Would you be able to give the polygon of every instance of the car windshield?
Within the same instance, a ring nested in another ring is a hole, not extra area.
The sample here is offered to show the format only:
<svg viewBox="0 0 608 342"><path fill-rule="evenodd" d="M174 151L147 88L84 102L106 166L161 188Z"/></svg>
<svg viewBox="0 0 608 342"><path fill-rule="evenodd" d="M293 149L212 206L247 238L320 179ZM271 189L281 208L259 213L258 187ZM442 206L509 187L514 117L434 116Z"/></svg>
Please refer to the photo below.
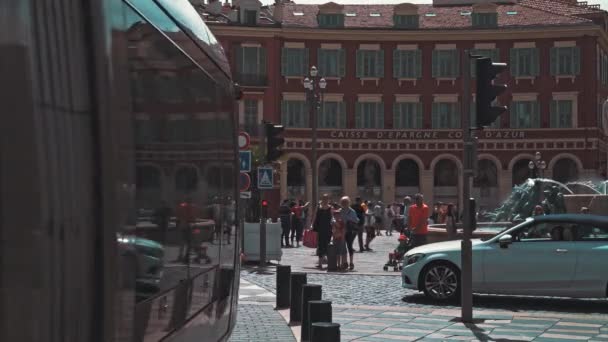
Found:
<svg viewBox="0 0 608 342"><path fill-rule="evenodd" d="M483 237L482 236L481 241L487 241L492 239L499 235L503 234L504 233L512 228L521 226L522 225L529 221L530 219L527 220L522 222L515 222L515 224L511 226L507 226L502 229L494 235L490 236Z"/></svg>

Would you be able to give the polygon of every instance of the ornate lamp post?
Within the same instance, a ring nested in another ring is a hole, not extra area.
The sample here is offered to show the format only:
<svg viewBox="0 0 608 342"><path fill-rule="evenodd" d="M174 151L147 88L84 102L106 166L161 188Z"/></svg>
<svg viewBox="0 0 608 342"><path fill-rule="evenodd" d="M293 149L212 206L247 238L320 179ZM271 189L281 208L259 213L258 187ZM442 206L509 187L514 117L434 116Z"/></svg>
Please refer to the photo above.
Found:
<svg viewBox="0 0 608 342"><path fill-rule="evenodd" d="M312 196L311 204L312 208L312 214L314 215L317 207L318 195L318 185L317 154L317 113L321 106L323 92L327 85L325 78L319 78L317 68L313 65L310 69L309 76L304 79L304 88L306 89L307 97L307 102L309 109L312 134Z"/></svg>
<svg viewBox="0 0 608 342"><path fill-rule="evenodd" d="M543 160L540 152L536 152L535 155L534 160L529 162L528 166L532 173L532 178L544 177L544 171L546 168L546 162Z"/></svg>

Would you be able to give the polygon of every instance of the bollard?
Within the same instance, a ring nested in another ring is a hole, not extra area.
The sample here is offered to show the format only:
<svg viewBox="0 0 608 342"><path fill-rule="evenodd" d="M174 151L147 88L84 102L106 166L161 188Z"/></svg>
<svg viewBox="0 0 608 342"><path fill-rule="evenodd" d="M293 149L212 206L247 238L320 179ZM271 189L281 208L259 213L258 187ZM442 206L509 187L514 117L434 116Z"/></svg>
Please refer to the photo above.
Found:
<svg viewBox="0 0 608 342"><path fill-rule="evenodd" d="M307 274L302 272L291 272L290 291L290 325L301 321L301 312L302 290L302 286L307 283Z"/></svg>
<svg viewBox="0 0 608 342"><path fill-rule="evenodd" d="M302 320L301 329L301 341L309 341L310 337L309 319L308 306L309 301L314 300L321 300L322 296L322 286L315 284L305 284L302 288L302 303L301 308L302 312L301 316Z"/></svg>
<svg viewBox="0 0 608 342"><path fill-rule="evenodd" d="M278 265L276 272L276 305L275 309L282 309L290 307L290 287L291 267L288 265Z"/></svg>
<svg viewBox="0 0 608 342"><path fill-rule="evenodd" d="M312 324L318 322L324 322L328 323L332 322L332 302L325 300L310 300L309 302L308 315L309 319L308 320L309 340L312 335Z"/></svg>
<svg viewBox="0 0 608 342"><path fill-rule="evenodd" d="M330 243L327 248L327 271L330 272L337 271L337 261L336 246L332 243Z"/></svg>
<svg viewBox="0 0 608 342"><path fill-rule="evenodd" d="M321 322L317 322L312 324L311 334L311 341L318 342L340 342L340 324L336 323Z"/></svg>

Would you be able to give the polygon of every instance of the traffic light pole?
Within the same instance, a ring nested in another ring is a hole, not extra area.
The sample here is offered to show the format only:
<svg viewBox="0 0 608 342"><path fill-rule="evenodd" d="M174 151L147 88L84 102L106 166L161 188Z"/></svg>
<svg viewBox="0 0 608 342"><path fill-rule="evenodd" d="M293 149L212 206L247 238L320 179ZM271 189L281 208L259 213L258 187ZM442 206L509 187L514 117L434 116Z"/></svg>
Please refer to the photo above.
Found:
<svg viewBox="0 0 608 342"><path fill-rule="evenodd" d="M259 262L259 266L263 267L266 266L266 231L267 213L262 203L264 202L265 198L263 189L260 193L261 200L260 198L260 242L259 251L260 255Z"/></svg>
<svg viewBox="0 0 608 342"><path fill-rule="evenodd" d="M473 220L470 216L471 210L470 206L471 188L471 184L474 173L474 167L476 159L475 147L476 141L474 135L474 131L470 128L475 121L474 114L470 107L471 101L471 65L470 61L469 50L465 50L462 59L461 57L462 71L463 93L461 107L462 111L463 147L463 160L465 165L462 176L462 180L463 192L462 197L463 211L463 239L461 242L461 318L463 322L472 323L473 317L472 308L473 304L472 297L472 245L471 241Z"/></svg>

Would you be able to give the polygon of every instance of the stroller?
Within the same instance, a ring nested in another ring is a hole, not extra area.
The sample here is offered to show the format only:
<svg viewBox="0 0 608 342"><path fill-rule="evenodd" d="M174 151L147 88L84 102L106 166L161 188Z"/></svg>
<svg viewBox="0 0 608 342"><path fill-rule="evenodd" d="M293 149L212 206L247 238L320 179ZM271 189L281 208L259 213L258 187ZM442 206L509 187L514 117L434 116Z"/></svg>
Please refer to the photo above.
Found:
<svg viewBox="0 0 608 342"><path fill-rule="evenodd" d="M403 257L411 247L411 240L405 234L401 234L399 238L400 245L392 252L389 253L389 259L387 263L383 267L383 271L388 271L389 267L392 267L395 272L399 271L403 269ZM405 244L402 244L402 241L405 241Z"/></svg>

